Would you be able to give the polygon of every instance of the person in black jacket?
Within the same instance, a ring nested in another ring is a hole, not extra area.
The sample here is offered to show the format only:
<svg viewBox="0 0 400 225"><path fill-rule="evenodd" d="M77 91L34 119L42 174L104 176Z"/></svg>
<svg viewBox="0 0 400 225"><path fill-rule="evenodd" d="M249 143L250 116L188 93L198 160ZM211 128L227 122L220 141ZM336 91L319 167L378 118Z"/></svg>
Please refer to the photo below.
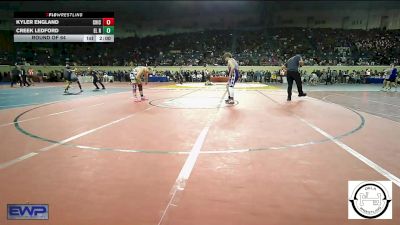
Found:
<svg viewBox="0 0 400 225"><path fill-rule="evenodd" d="M23 86L27 86L29 87L30 85L27 81L27 75L25 69L23 67L19 70L20 72L21 80L20 84L21 88L23 84Z"/></svg>
<svg viewBox="0 0 400 225"><path fill-rule="evenodd" d="M330 67L328 67L328 69L326 73L326 86L328 83L332 84L332 70L331 72Z"/></svg>
<svg viewBox="0 0 400 225"><path fill-rule="evenodd" d="M20 81L20 72L17 66L13 66L15 67L11 70L11 78L10 76L11 80L10 78L11 82L11 87L15 86L13 85L17 83L17 81Z"/></svg>
<svg viewBox="0 0 400 225"><path fill-rule="evenodd" d="M95 71L93 71L91 67L88 67L88 71L89 75L91 75L93 78L93 83L95 86L97 91L98 89L99 91L99 88L97 84L97 82L100 83L101 87L102 85L102 89L105 89L105 87L102 83L97 74Z"/></svg>

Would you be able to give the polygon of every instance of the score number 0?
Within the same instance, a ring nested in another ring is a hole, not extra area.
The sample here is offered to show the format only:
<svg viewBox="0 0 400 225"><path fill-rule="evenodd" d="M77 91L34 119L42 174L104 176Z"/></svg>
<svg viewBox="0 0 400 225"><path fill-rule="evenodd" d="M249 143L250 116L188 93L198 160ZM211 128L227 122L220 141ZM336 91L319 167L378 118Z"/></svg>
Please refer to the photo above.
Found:
<svg viewBox="0 0 400 225"><path fill-rule="evenodd" d="M114 26L114 18L103 18L103 26Z"/></svg>

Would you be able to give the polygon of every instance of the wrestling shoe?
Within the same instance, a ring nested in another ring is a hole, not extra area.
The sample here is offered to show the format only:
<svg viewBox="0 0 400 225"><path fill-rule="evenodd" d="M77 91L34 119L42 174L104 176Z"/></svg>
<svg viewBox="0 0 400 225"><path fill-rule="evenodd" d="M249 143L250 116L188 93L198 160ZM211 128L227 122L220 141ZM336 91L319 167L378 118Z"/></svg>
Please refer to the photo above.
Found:
<svg viewBox="0 0 400 225"><path fill-rule="evenodd" d="M232 99L228 99L230 100L226 101L226 104L234 104L236 102Z"/></svg>
<svg viewBox="0 0 400 225"><path fill-rule="evenodd" d="M141 100L146 101L144 100L148 100L149 99L144 96L143 97L142 95Z"/></svg>
<svg viewBox="0 0 400 225"><path fill-rule="evenodd" d="M308 95L305 93L300 94L298 96L300 97L304 97Z"/></svg>

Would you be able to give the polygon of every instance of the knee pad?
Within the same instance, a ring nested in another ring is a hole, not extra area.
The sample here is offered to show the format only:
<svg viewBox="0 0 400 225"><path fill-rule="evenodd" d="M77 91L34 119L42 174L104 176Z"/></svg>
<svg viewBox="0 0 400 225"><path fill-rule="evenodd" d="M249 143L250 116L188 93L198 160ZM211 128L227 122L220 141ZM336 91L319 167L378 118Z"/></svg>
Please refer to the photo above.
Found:
<svg viewBox="0 0 400 225"><path fill-rule="evenodd" d="M143 88L142 84L138 84L139 91L142 91L143 89Z"/></svg>

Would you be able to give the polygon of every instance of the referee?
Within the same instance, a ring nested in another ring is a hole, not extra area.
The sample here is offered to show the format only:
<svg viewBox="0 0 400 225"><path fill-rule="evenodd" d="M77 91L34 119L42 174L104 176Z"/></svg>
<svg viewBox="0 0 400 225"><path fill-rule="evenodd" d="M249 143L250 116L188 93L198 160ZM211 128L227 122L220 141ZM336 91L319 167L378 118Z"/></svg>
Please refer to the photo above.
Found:
<svg viewBox="0 0 400 225"><path fill-rule="evenodd" d="M298 70L299 68L300 67L304 65L304 61L302 60L301 55L297 54L289 59L282 68L287 70L287 76L288 88L287 90L288 94L287 101L291 101L292 91L293 81L295 81L297 86L298 93L299 93L298 97L303 97L307 95L307 94L303 92L302 87L302 83L300 74Z"/></svg>

